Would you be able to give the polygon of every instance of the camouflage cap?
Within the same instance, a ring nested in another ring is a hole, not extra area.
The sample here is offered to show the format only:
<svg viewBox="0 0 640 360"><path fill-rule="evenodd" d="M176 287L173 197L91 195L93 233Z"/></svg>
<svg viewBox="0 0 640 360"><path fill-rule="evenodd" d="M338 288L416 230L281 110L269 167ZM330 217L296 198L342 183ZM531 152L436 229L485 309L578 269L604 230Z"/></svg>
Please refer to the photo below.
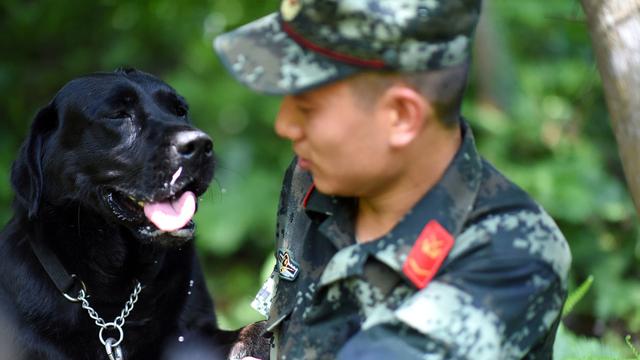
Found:
<svg viewBox="0 0 640 360"><path fill-rule="evenodd" d="M367 69L385 71L416 72L437 69L461 64L469 58L472 37L480 12L481 0L283 0L279 11L217 37L214 42L214 48L229 71L240 81L256 91L273 94L295 94Z"/></svg>

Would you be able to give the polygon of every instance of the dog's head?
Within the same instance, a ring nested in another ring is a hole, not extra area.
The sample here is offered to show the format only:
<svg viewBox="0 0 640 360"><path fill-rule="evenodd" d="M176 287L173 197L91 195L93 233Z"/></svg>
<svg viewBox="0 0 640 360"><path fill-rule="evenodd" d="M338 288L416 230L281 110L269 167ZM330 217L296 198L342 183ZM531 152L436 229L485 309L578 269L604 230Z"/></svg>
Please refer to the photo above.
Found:
<svg viewBox="0 0 640 360"><path fill-rule="evenodd" d="M131 69L125 69L110 73L98 73L72 80L61 89L49 105L40 110L33 121L31 130L12 169L12 184L16 193L15 206L27 212L29 217L47 216L40 211L43 204L61 207L71 203L78 203L95 211L109 221L126 227L138 238L144 241L178 242L192 238L194 229L192 219L197 203L197 197L203 194L212 178L214 164L211 138L190 124L187 102L168 85L152 75Z"/></svg>

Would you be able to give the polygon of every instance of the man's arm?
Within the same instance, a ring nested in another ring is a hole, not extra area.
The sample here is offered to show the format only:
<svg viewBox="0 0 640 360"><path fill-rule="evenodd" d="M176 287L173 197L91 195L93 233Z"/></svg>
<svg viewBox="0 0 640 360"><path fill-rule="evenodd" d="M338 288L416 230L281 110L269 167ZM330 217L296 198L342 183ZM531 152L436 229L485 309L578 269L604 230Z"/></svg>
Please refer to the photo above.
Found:
<svg viewBox="0 0 640 360"><path fill-rule="evenodd" d="M446 265L432 282L406 300L389 316L380 317L386 321L367 326L349 340L339 353L339 359L358 358L368 359L403 358L454 359L520 359L529 354L550 357L553 340L566 294L566 279L571 257L566 242L552 220L542 210L536 211L532 209L488 216L459 235Z"/></svg>
<svg viewBox="0 0 640 360"><path fill-rule="evenodd" d="M441 359L520 359L536 346L544 346L546 336L551 332L555 333L564 299L564 291L560 279L545 263L533 262L523 265L520 259L497 261L490 263L478 264L478 268L469 268L447 274L414 295L394 312L393 320L362 330L349 340L339 353L338 359L412 359L416 358ZM457 276L455 283L447 282Z"/></svg>

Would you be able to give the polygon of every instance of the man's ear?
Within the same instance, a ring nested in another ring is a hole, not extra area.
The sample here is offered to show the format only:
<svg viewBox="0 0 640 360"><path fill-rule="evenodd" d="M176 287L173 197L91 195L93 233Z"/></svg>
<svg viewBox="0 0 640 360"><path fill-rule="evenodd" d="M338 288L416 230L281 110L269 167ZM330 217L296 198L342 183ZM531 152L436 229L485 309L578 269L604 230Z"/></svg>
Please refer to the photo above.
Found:
<svg viewBox="0 0 640 360"><path fill-rule="evenodd" d="M44 155L45 147L44 145L47 139L57 125L57 114L55 106L52 102L38 112L33 121L27 138L23 143L20 149L17 157L12 166L11 177L11 183L15 193L15 204L27 210L29 218L35 217L38 211L43 191L43 174L42 159Z"/></svg>
<svg viewBox="0 0 640 360"><path fill-rule="evenodd" d="M389 127L389 144L393 147L404 147L410 144L422 131L432 117L433 111L431 106L425 98L416 90L408 86L401 84L396 84L388 88L381 97L378 104L379 109L386 118L388 129Z"/></svg>

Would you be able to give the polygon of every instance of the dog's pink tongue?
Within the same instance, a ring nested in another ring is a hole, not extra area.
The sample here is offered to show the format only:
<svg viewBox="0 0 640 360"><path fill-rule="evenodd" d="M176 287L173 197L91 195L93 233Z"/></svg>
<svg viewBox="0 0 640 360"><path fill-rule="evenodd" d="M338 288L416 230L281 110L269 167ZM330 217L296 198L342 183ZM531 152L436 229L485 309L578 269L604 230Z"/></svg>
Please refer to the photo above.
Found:
<svg viewBox="0 0 640 360"><path fill-rule="evenodd" d="M188 191L184 193L176 200L146 204L144 207L144 212L147 218L160 230L169 232L177 230L185 226L192 218L195 212L196 206L196 197L194 193Z"/></svg>

